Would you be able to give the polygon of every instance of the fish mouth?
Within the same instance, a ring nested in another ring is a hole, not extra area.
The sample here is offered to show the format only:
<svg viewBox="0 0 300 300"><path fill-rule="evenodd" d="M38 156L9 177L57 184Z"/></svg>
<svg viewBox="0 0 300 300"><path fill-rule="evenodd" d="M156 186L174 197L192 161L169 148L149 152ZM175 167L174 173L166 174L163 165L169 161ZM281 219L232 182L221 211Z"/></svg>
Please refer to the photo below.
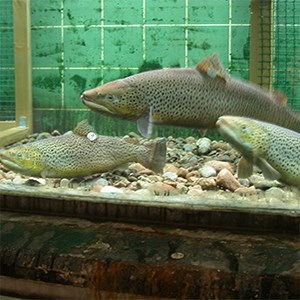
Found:
<svg viewBox="0 0 300 300"><path fill-rule="evenodd" d="M99 113L110 116L112 116L120 118L120 119L135 120L137 119L137 116L127 111L128 112L126 112L112 104L106 101L101 101L99 98L96 103L94 99L84 94L83 93L80 97L80 98L84 105L85 105L93 111Z"/></svg>
<svg viewBox="0 0 300 300"><path fill-rule="evenodd" d="M24 169L24 167L20 166L18 163L13 160L8 156L3 153L0 153L0 161L3 166L10 170L21 173L26 175L27 174L31 175L31 172L30 172L32 168L28 168Z"/></svg>
<svg viewBox="0 0 300 300"><path fill-rule="evenodd" d="M80 97L80 98L84 105L85 105L95 112L100 112L105 114L114 115L118 114L117 112L112 105L110 105L106 102L101 103L101 104L95 102L94 99L82 94Z"/></svg>

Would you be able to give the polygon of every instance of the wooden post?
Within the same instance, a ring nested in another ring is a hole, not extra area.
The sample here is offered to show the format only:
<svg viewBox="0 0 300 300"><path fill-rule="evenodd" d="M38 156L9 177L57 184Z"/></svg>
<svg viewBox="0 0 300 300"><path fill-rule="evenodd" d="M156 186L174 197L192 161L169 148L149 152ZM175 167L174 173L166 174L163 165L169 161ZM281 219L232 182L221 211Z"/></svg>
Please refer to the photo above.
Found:
<svg viewBox="0 0 300 300"><path fill-rule="evenodd" d="M33 117L32 108L32 75L31 52L31 38L30 5L30 0L13 0L14 31L14 50L15 72L15 91L16 121L0 122L0 147L4 147L6 145L11 144L25 137L30 132L32 132ZM26 124L19 124L21 115L26 118Z"/></svg>
<svg viewBox="0 0 300 300"><path fill-rule="evenodd" d="M31 51L31 33L30 10L30 0L13 0L14 22L14 32L15 76L15 85L16 107L16 124L18 125L20 116L26 116L26 127L28 127L30 132L32 131L33 118L32 115L32 74Z"/></svg>
<svg viewBox="0 0 300 300"><path fill-rule="evenodd" d="M250 46L250 80L266 88L271 89L272 85L273 63L272 65L273 55L273 0L251 0L251 23Z"/></svg>

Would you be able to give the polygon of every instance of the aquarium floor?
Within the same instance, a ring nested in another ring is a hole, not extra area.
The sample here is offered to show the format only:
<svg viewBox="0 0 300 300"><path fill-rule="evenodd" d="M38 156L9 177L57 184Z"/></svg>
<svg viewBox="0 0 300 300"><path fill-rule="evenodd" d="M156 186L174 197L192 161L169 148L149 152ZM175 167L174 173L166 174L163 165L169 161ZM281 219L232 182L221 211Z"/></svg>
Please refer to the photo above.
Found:
<svg viewBox="0 0 300 300"><path fill-rule="evenodd" d="M94 298L107 298L108 292L118 296L114 299L128 299L148 297L162 298L201 299L286 299L299 297L300 263L300 243L298 234L289 234L234 232L227 230L187 229L154 225L142 225L111 222L90 221L78 218L71 218L8 212L1 212L1 280L8 283L1 285L1 293L11 293L9 282L13 281L19 288L14 289L19 293L9 296L44 297L64 298L57 295L59 289L50 287L59 285L60 289L74 288L75 299L83 299L89 295ZM22 280L38 284L42 288L29 289L30 284L21 284Z"/></svg>

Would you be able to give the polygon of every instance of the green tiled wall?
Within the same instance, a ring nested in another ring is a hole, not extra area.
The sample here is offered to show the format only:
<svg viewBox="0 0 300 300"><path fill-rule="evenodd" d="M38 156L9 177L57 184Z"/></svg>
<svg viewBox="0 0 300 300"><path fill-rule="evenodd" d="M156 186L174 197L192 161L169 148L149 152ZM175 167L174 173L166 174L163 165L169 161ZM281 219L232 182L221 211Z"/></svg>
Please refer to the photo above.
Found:
<svg viewBox="0 0 300 300"><path fill-rule="evenodd" d="M14 45L13 36L13 14L12 1L6 2L0 0L0 32L1 30L0 39L0 85L1 89L0 98L0 121L4 120L9 121L13 121L15 118L15 104L14 97L15 99L14 80L14 54L13 49Z"/></svg>
<svg viewBox="0 0 300 300"><path fill-rule="evenodd" d="M248 79L250 0L133 0L129 1L119 0L88 0L84 1L74 0L31 0L33 65L33 98L35 131L51 130L55 128L64 131L72 128L80 120L86 117L96 126L98 131L104 134L125 134L137 128L133 122L121 121L99 115L89 111L79 100L82 91L112 80L134 74L141 70L162 67L192 67L207 55L218 53L227 69L237 77ZM173 128L166 134L173 133L178 136L184 131ZM192 131L185 130L186 134Z"/></svg>
<svg viewBox="0 0 300 300"><path fill-rule="evenodd" d="M278 1L276 8L276 25L274 29L275 43L274 47L275 51L274 68L274 87L283 92L288 96L288 105L300 113L300 36L300 1Z"/></svg>

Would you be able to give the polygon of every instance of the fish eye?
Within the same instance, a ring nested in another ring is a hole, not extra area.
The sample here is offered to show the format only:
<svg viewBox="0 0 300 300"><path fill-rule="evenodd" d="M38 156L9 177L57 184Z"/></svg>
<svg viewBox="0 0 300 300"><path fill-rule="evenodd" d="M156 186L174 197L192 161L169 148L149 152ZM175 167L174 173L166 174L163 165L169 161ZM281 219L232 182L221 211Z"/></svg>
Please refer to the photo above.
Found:
<svg viewBox="0 0 300 300"><path fill-rule="evenodd" d="M247 126L245 125L241 125L241 127L240 127L242 132L246 134L250 134L251 133L251 129Z"/></svg>
<svg viewBox="0 0 300 300"><path fill-rule="evenodd" d="M114 99L113 95L109 94L106 95L108 96L106 96L108 100L113 101L111 100L115 100Z"/></svg>

